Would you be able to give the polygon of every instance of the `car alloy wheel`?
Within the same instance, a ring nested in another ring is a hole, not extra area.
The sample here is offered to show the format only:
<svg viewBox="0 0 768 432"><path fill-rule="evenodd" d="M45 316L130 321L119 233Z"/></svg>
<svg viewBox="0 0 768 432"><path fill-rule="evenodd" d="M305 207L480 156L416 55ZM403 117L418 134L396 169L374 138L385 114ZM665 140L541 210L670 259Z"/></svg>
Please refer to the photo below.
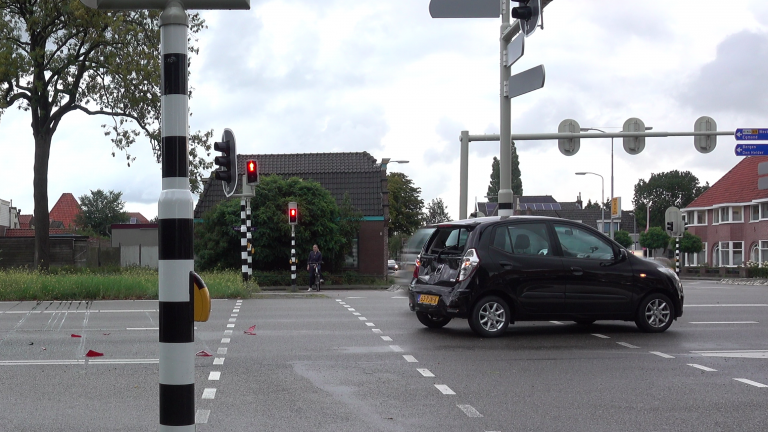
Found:
<svg viewBox="0 0 768 432"><path fill-rule="evenodd" d="M496 337L502 335L509 325L510 319L510 312L509 307L503 299L494 296L490 296L479 301L474 308L472 316L470 318L470 326L478 335L486 337Z"/></svg>
<svg viewBox="0 0 768 432"><path fill-rule="evenodd" d="M662 332L668 329L671 325L674 314L674 307L668 297L662 294L651 294L641 303L636 320L636 323L641 330L648 332Z"/></svg>

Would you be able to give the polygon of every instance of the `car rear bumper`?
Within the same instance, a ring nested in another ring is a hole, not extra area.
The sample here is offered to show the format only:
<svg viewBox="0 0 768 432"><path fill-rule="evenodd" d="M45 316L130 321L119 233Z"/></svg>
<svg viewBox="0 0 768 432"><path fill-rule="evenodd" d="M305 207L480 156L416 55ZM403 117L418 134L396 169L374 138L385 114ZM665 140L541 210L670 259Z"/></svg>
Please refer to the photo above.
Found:
<svg viewBox="0 0 768 432"><path fill-rule="evenodd" d="M460 289L462 284L458 284L453 287L447 287L423 285L411 285L409 288L409 307L411 311L428 313L432 315L465 318L469 315L470 293L468 290ZM437 304L432 304L420 302L421 295L430 296L438 296Z"/></svg>

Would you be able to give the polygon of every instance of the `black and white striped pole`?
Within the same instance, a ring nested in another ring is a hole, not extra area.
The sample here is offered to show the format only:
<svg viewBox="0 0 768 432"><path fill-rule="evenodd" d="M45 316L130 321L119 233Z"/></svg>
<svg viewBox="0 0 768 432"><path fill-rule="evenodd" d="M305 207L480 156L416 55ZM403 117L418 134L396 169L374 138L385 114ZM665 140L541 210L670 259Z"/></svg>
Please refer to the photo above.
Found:
<svg viewBox="0 0 768 432"><path fill-rule="evenodd" d="M183 0L183 4L175 0L81 0L87 7L105 10L133 10L148 9L163 10L159 20L161 37L161 127L162 189L158 203L159 245L158 249L159 303L159 431L195 431L194 312L190 274L194 271L193 250L193 201L189 181L187 51L188 20L186 10L195 9L250 9L250 0Z"/></svg>
<svg viewBox="0 0 768 432"><path fill-rule="evenodd" d="M251 223L251 202L250 198L246 198L246 219L247 241L248 248L247 249L248 278L249 281L252 277L253 269L253 263L252 252L253 248Z"/></svg>
<svg viewBox="0 0 768 432"><path fill-rule="evenodd" d="M298 214L297 202L289 202L289 207L288 211L289 223L291 227L291 291L294 292L297 290L296 285L296 276L297 264L295 246L295 225L297 224Z"/></svg>
<svg viewBox="0 0 768 432"><path fill-rule="evenodd" d="M676 265L676 273L679 279L680 271L680 265L681 267L680 258L680 236L677 236L676 239L675 261Z"/></svg>
<svg viewBox="0 0 768 432"><path fill-rule="evenodd" d="M241 211L241 231L240 235L241 249L241 270L243 283L247 283L249 274L248 273L249 255L248 251L249 235L247 231L246 206L247 198L241 196L241 203L240 207Z"/></svg>

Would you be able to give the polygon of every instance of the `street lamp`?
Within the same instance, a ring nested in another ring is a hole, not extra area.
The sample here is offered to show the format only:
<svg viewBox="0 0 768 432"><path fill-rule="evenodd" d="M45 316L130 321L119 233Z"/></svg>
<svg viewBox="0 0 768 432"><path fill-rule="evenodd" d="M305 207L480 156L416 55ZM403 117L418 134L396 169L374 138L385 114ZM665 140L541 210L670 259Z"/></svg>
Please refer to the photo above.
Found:
<svg viewBox="0 0 768 432"><path fill-rule="evenodd" d="M601 214L601 225L600 229L601 233L604 233L604 179L602 175L596 173L590 172L577 172L574 174L579 175L585 175L590 174L598 176L601 178Z"/></svg>
<svg viewBox="0 0 768 432"><path fill-rule="evenodd" d="M610 196L611 202L613 202L614 194L614 139L615 138L611 137L611 179L610 183L611 187ZM613 217L611 213L609 232L609 235L612 240L614 238L614 234ZM598 128L580 128L580 132L595 131L604 133L608 133L607 132ZM646 126L645 130L651 130L654 128ZM604 205L604 202L600 204L602 208Z"/></svg>
<svg viewBox="0 0 768 432"><path fill-rule="evenodd" d="M394 161L389 158L382 158L381 166L385 166L390 163L400 163L405 164L410 162L407 160L394 160Z"/></svg>

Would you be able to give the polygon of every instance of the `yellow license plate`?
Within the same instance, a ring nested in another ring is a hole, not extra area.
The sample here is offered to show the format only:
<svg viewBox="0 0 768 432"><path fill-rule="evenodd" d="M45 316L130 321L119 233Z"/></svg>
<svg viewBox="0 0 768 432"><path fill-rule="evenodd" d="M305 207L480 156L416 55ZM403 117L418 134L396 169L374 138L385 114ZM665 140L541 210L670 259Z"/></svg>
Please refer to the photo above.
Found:
<svg viewBox="0 0 768 432"><path fill-rule="evenodd" d="M429 295L420 295L419 298L418 303L426 304L437 305L439 298L439 296Z"/></svg>

